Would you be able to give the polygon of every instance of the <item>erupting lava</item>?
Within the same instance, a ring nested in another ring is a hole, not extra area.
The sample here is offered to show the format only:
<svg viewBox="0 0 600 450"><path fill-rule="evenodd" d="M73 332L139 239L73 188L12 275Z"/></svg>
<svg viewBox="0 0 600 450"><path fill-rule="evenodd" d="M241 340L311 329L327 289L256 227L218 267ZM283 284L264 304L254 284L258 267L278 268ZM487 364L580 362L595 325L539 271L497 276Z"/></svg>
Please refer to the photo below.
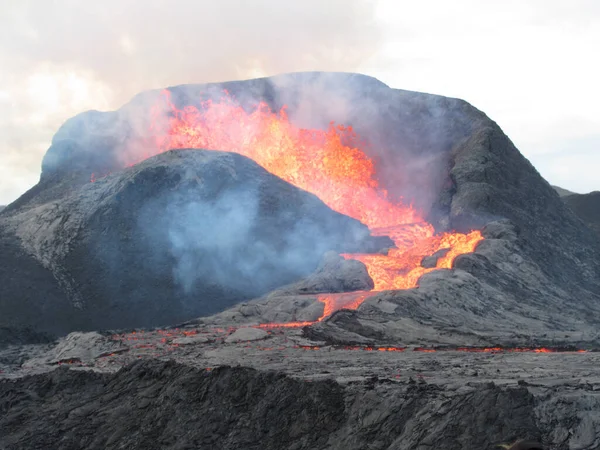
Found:
<svg viewBox="0 0 600 450"><path fill-rule="evenodd" d="M171 100L170 92L165 90L163 96L169 114L165 121L164 105L157 105L152 111L152 125L150 131L156 143L155 154L177 148L200 148L235 152L251 158L267 170L294 185L316 195L332 209L361 221L369 227L373 235L390 235L396 246L385 254L348 254L343 256L361 261L365 264L375 284L373 291L415 288L421 275L438 268L450 268L455 256L473 251L483 238L480 232L434 234L434 227L425 221L419 212L399 199L392 199L386 190L379 186L373 161L360 149L361 144L358 137L351 127L331 123L327 131L300 129L291 124L284 108L277 113L271 111L267 104L261 103L251 112L247 112L226 93L219 102L204 101L199 108L190 105L178 110ZM339 295L323 295L318 298L325 306L321 320L342 308L355 309L370 295L365 292ZM434 269L420 266L423 258L441 250L447 250L438 259ZM287 326L301 326L307 323L294 323ZM141 159L152 156L146 153ZM139 162L132 159L129 164Z"/></svg>

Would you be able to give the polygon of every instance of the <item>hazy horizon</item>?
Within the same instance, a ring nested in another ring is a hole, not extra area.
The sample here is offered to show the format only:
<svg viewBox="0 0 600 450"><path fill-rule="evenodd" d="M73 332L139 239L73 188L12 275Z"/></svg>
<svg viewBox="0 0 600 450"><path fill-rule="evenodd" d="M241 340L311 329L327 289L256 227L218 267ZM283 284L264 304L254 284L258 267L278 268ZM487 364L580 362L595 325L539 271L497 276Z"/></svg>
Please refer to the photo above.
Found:
<svg viewBox="0 0 600 450"><path fill-rule="evenodd" d="M141 91L175 85L244 79L298 71L336 71L364 73L396 88L463 98L495 120L520 150L550 183L580 194L600 189L594 169L600 162L600 93L596 87L600 70L593 57L600 41L600 5L591 0L564 3L557 0L491 1L484 4L475 0L413 2L388 0L333 0L283 4L274 0L258 0L250 5L241 0L213 1L182 0L175 4L160 0L150 0L142 5L134 0L109 0L103 3L69 0L43 2L10 0L0 5L0 64L11 69L0 73L0 204L9 204L39 180L41 161L55 131L68 118L87 109L115 110Z"/></svg>

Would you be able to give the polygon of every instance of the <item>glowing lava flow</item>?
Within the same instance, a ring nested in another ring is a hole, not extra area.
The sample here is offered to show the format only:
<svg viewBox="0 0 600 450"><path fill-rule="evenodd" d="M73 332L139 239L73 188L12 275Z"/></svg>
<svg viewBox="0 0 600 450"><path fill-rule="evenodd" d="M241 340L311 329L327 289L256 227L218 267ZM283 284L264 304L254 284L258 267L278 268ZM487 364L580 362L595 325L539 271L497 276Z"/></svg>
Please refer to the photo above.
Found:
<svg viewBox="0 0 600 450"><path fill-rule="evenodd" d="M301 129L291 125L284 108L277 113L271 111L267 104L261 103L251 112L247 112L226 93L219 102L204 101L199 108L189 105L180 110L172 103L169 91L163 91L164 103L153 108L151 132L156 144L155 154L176 148L201 148L235 152L251 158L267 170L294 185L316 195L332 209L356 219L367 225L374 235L389 235L397 247L389 250L388 254L354 254L343 256L364 262L375 285L373 291L414 288L423 274L439 268L450 268L455 257L461 254L472 252L483 238L480 232L434 234L434 228L410 205L404 205L400 199L393 199L379 186L373 161L360 149L361 143L352 128L331 123L327 131ZM324 304L324 312L319 321L342 308L355 309L368 297L368 293L320 295L317 299ZM434 268L422 268L422 259L444 249L448 252L439 258ZM130 164L153 155L146 154L133 157ZM285 326L303 326L314 322L295 322ZM169 115L165 120L165 106Z"/></svg>
<svg viewBox="0 0 600 450"><path fill-rule="evenodd" d="M257 325L257 328L267 329L278 328L297 328L307 326L322 321L336 311L343 309L357 309L363 301L371 295L371 292L363 291L358 291L356 292L352 292L337 294L318 295L317 297L318 301L324 304L324 309L322 315L315 321L305 321L282 323L270 323Z"/></svg>
<svg viewBox="0 0 600 450"><path fill-rule="evenodd" d="M467 234L457 233L445 233L440 235L426 236L416 241L410 246L403 246L401 241L393 238L393 232L391 236L397 247L389 250L387 255L375 254L345 254L344 257L361 261L367 266L369 274L373 280L375 285L373 291L400 289L409 289L417 286L419 278L426 273L443 268L451 268L453 260L459 255L473 252L476 246L483 238L480 232L476 230ZM431 255L441 250L447 250L446 254L438 258L435 268L425 268L420 265L424 256ZM382 235L381 230L371 230L376 235Z"/></svg>

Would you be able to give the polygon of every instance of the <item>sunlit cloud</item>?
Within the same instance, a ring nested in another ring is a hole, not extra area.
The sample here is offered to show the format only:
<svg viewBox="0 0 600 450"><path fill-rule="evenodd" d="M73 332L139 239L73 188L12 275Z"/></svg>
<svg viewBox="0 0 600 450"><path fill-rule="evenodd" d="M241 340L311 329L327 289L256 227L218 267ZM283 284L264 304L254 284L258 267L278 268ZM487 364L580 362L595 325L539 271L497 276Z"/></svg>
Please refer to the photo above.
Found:
<svg viewBox="0 0 600 450"><path fill-rule="evenodd" d="M126 55L130 55L130 56L134 54L136 50L136 45L132 39L131 37L126 34L121 37L121 38L119 42L121 49Z"/></svg>

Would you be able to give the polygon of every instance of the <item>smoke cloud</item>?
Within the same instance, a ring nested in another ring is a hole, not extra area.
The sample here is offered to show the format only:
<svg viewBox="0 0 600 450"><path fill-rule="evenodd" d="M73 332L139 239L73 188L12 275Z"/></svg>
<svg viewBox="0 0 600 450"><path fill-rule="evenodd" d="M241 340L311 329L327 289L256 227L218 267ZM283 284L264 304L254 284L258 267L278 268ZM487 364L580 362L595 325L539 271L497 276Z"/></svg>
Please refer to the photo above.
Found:
<svg viewBox="0 0 600 450"><path fill-rule="evenodd" d="M39 163L56 129L68 118L86 109L115 110L140 91L172 85L240 79L291 71L318 70L354 71L379 48L380 36L374 18L376 1L346 0L287 2L268 0L178 1L150 0L142 3L134 0L110 0L103 2L64 0L45 2L9 0L0 5L0 66L11 69L0 72L0 204L11 201L36 182L39 175Z"/></svg>

